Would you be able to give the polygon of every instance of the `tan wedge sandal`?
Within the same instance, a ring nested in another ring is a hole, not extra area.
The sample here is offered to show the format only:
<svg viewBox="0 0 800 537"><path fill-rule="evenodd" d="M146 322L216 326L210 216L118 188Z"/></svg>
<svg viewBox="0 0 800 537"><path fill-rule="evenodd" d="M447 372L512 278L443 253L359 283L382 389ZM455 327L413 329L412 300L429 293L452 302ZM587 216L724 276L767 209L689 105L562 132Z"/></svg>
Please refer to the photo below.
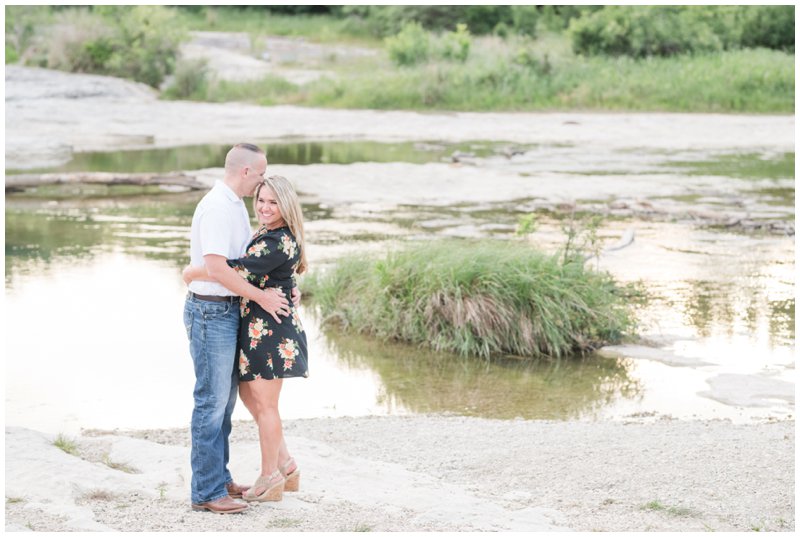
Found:
<svg viewBox="0 0 800 537"><path fill-rule="evenodd" d="M299 490L300 472L293 458L291 456L286 462L286 463L279 467L280 472L283 476L285 480L284 491L291 492L296 492ZM294 463L295 469L290 472L288 471Z"/></svg>
<svg viewBox="0 0 800 537"><path fill-rule="evenodd" d="M242 498L247 501L280 501L283 495L285 480L281 472L277 470L268 476L260 476L252 487L242 494ZM261 493L256 495L255 491L261 488L265 489Z"/></svg>

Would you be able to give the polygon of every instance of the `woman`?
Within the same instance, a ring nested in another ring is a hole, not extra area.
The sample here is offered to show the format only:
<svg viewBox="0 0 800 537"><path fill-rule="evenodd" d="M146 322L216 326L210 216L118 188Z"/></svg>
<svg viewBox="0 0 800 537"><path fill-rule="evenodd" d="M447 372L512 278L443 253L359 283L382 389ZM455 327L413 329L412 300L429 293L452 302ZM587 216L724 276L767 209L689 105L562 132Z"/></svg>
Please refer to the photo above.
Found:
<svg viewBox="0 0 800 537"><path fill-rule="evenodd" d="M243 499L251 501L276 501L281 499L283 491L297 491L299 487L299 470L293 458L289 455L283 436L278 404L283 377L308 377L306 336L294 305L289 297L291 316L279 324L255 302L240 298L240 328L237 351L241 398L258 425L262 462L261 474L254 485L243 494ZM260 288L280 287L288 298L296 275L304 273L307 268L304 244L303 216L297 195L287 179L281 176L271 176L258 186L254 195L254 209L260 226L247 247L245 258L227 261L241 276ZM184 280L210 279L205 267L189 267L184 270Z"/></svg>

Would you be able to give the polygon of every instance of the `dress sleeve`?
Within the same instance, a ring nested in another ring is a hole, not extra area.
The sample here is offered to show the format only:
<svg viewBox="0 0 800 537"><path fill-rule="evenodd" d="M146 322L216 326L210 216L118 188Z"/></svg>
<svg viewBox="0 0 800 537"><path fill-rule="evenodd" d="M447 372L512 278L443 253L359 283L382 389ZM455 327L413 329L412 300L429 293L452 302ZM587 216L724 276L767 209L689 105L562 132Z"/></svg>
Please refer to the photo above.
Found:
<svg viewBox="0 0 800 537"><path fill-rule="evenodd" d="M262 235L252 242L242 258L227 261L230 266L239 272L241 276L251 282L267 275L275 269L284 264L290 257L286 247L285 235L277 235L270 232Z"/></svg>

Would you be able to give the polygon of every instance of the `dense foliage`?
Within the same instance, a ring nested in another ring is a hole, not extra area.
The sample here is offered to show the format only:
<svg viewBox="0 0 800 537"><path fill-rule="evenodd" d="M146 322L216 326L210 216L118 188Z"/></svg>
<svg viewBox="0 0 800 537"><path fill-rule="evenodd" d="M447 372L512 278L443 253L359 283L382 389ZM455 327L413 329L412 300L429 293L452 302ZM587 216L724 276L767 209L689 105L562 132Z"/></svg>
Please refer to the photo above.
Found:
<svg viewBox="0 0 800 537"><path fill-rule="evenodd" d="M125 77L164 88L163 97L215 101L245 100L265 104L289 104L359 108L465 110L566 110L573 109L788 113L794 110L794 6L247 6L6 6L6 62ZM257 81L221 81L202 61L178 60L180 42L191 29L248 33L254 57L263 54L267 36L285 36L323 43L350 43L379 53L348 57L332 50L309 67L327 74L325 78L300 85L274 74Z"/></svg>
<svg viewBox="0 0 800 537"><path fill-rule="evenodd" d="M75 72L96 73L128 78L156 87L173 72L179 45L186 33L172 23L174 13L164 6L94 6L90 9L76 8L47 11L40 7L10 6L6 7L6 59L39 66Z"/></svg>
<svg viewBox="0 0 800 537"><path fill-rule="evenodd" d="M763 47L794 51L794 6L606 6L605 8L571 20L568 31L572 37L574 51L581 54L643 57L652 56L669 56L690 53L712 52L745 47Z"/></svg>

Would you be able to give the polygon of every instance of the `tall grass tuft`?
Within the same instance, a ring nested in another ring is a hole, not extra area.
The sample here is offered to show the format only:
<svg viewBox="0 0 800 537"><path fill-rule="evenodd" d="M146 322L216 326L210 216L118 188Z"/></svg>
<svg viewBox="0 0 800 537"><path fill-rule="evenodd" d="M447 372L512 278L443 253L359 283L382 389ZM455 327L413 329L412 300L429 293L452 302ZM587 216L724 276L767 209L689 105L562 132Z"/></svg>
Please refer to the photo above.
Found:
<svg viewBox="0 0 800 537"><path fill-rule="evenodd" d="M326 273L306 278L305 289L319 306L325 323L339 323L342 328L383 338L423 345L436 350L488 358L494 355L507 354L530 358L557 358L619 340L633 325L632 315L622 291L607 274L591 270L580 260L562 263L559 257L545 254L516 243L464 241L439 241L412 246L381 259L344 259Z"/></svg>
<svg viewBox="0 0 800 537"><path fill-rule="evenodd" d="M52 443L56 447L68 454L77 456L79 453L78 446L74 440L62 434L58 434L58 435Z"/></svg>

